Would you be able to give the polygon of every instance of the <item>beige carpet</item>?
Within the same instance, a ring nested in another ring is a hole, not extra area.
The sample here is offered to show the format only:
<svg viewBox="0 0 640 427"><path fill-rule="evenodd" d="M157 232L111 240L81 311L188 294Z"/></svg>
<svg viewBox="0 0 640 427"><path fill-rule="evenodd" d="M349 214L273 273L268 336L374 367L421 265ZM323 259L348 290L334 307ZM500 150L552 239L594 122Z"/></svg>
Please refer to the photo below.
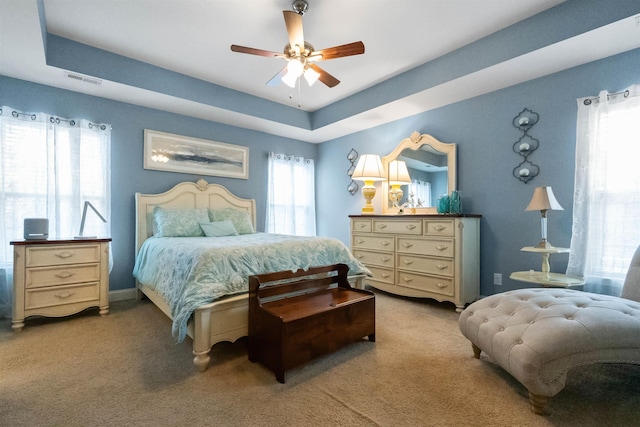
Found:
<svg viewBox="0 0 640 427"><path fill-rule="evenodd" d="M288 372L286 385L278 383L270 371L247 360L245 340L215 345L211 365L205 373L198 373L192 368L190 339L177 345L170 334L170 321L149 302L116 302L107 317L101 318L94 309L65 319L33 319L20 334L12 332L9 319L0 321L0 426L186 426L371 426L628 426L640 424L640 366L608 365L587 367L572 371L566 389L550 401L545 416L537 416L529 411L526 389L488 359L474 360L469 342L460 334L453 305L405 299L377 293L377 343L364 340L335 353Z"/></svg>

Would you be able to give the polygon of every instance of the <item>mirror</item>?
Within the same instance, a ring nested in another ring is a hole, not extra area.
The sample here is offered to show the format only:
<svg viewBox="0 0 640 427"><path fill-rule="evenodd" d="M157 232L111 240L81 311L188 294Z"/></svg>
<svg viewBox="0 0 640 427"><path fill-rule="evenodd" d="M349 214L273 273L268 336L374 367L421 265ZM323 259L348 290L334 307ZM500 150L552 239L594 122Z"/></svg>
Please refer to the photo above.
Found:
<svg viewBox="0 0 640 427"><path fill-rule="evenodd" d="M449 194L456 189L456 143L444 143L427 134L420 134L416 131L412 133L410 137L402 140L396 148L388 155L382 158L382 163L389 181L382 183L382 213L387 214L398 214L404 204L404 213L429 214L437 213L436 207L438 198L444 194ZM390 164L394 161L404 161L412 181L411 187L409 184L397 185L391 189L390 169L395 170L395 165ZM397 204L390 200L390 193L398 199ZM395 194L398 188L402 190L400 198ZM415 207L415 212L410 208Z"/></svg>

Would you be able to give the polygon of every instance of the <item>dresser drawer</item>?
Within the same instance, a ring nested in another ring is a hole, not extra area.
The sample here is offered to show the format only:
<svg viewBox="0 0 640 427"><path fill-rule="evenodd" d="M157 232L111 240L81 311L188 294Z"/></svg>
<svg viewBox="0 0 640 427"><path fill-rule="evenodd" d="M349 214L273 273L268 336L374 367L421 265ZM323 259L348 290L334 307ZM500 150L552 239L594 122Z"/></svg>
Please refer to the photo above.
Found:
<svg viewBox="0 0 640 427"><path fill-rule="evenodd" d="M430 292L448 296L454 296L455 292L453 279L448 278L434 277L401 271L397 271L397 285Z"/></svg>
<svg viewBox="0 0 640 427"><path fill-rule="evenodd" d="M53 287L30 289L25 292L25 310L65 305L81 302L95 301L99 301L99 282L76 285L68 285Z"/></svg>
<svg viewBox="0 0 640 427"><path fill-rule="evenodd" d="M425 235L434 236L440 236L453 237L455 234L455 220L425 220L424 225Z"/></svg>
<svg viewBox="0 0 640 427"><path fill-rule="evenodd" d="M371 219L353 219L353 232L365 232L370 233L372 230L372 226Z"/></svg>
<svg viewBox="0 0 640 427"><path fill-rule="evenodd" d="M100 244L76 245L69 246L51 246L45 245L26 248L26 267L32 267L69 264L90 263L98 263L100 260Z"/></svg>
<svg viewBox="0 0 640 427"><path fill-rule="evenodd" d="M394 249L394 236L384 236L368 235L354 234L352 241L352 247L358 248L393 251Z"/></svg>
<svg viewBox="0 0 640 427"><path fill-rule="evenodd" d="M80 264L78 265L72 265L61 267L46 267L30 268L25 271L25 288L32 288L77 283L94 282L100 280L100 264Z"/></svg>
<svg viewBox="0 0 640 427"><path fill-rule="evenodd" d="M373 220L373 232L376 233L402 234L421 235L422 233L422 221L418 219L411 220L410 218L406 220Z"/></svg>
<svg viewBox="0 0 640 427"><path fill-rule="evenodd" d="M422 239L398 237L397 252L402 253L425 255L448 257L454 257L454 241L450 239Z"/></svg>
<svg viewBox="0 0 640 427"><path fill-rule="evenodd" d="M430 258L404 254L398 254L396 264L398 269L409 270L422 273L442 275L450 277L454 277L454 264L453 259L441 258Z"/></svg>
<svg viewBox="0 0 640 427"><path fill-rule="evenodd" d="M354 257L369 267L370 265L392 268L394 268L394 257L392 252L387 253L385 252L376 252L364 250L355 249L353 252Z"/></svg>
<svg viewBox="0 0 640 427"><path fill-rule="evenodd" d="M394 271L391 269L386 269L377 267L369 266L369 269L373 275L373 277L365 278L365 282L368 279L386 283L390 284L394 284Z"/></svg>

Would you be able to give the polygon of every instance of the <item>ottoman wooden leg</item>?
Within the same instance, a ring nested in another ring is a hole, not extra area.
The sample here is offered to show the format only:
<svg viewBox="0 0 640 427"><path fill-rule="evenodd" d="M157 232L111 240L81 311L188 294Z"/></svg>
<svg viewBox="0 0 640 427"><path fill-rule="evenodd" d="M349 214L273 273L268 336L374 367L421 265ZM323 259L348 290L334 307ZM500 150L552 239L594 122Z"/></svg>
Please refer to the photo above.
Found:
<svg viewBox="0 0 640 427"><path fill-rule="evenodd" d="M481 349L474 344L472 344L473 354L474 352L474 358L478 359L480 358L481 350Z"/></svg>
<svg viewBox="0 0 640 427"><path fill-rule="evenodd" d="M544 409L547 403L547 396L537 395L530 392L529 393L530 407L532 411L536 414L540 415L544 413Z"/></svg>

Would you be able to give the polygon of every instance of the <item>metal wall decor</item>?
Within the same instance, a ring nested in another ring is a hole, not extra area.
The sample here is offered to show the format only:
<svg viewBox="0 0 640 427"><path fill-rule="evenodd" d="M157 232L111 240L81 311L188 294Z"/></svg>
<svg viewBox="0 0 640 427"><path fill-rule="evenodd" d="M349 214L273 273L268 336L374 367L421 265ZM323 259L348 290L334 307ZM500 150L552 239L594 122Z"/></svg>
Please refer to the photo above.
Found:
<svg viewBox="0 0 640 427"><path fill-rule="evenodd" d="M528 134L529 130L539 121L539 115L531 110L526 108L516 116L512 121L513 126L520 130L523 134L513 145L513 150L523 158L522 162L515 167L512 172L515 177L526 184L539 174L539 167L530 161L529 157L539 146L539 141Z"/></svg>
<svg viewBox="0 0 640 427"><path fill-rule="evenodd" d="M347 158L351 164L347 172L348 176L351 178L355 170L355 166L357 162L358 156L358 152L352 148L347 155ZM352 178L347 188L348 191L352 196L358 192L359 186Z"/></svg>

